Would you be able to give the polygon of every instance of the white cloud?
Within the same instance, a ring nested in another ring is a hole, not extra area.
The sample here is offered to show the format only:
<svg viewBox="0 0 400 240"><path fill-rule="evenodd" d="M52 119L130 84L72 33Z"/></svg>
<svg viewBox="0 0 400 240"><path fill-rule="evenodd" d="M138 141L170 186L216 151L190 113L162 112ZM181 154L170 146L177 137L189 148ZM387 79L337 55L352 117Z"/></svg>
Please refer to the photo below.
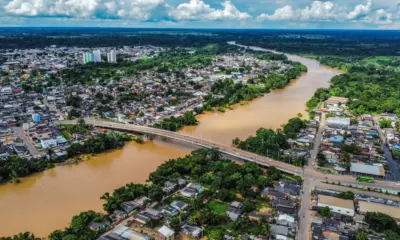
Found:
<svg viewBox="0 0 400 240"><path fill-rule="evenodd" d="M94 18L98 17L111 18L126 18L140 20L146 20L150 18L151 12L154 9L158 6L164 3L164 0L123 0L119 1L101 0L13 0L4 6L4 10L9 14L23 16L34 17L38 16L49 17L61 17L84 18Z"/></svg>
<svg viewBox="0 0 400 240"><path fill-rule="evenodd" d="M372 2L373 1L369 0L368 1L365 5L361 4L358 5L354 7L354 10L347 15L347 19L351 20L355 20L364 19L368 18L368 15L371 11L372 6Z"/></svg>
<svg viewBox="0 0 400 240"><path fill-rule="evenodd" d="M264 13L258 16L257 19L262 20L292 20L295 18L296 18L297 13L296 12L291 5L287 5L281 8L277 9L276 9L273 15L264 14Z"/></svg>
<svg viewBox="0 0 400 240"><path fill-rule="evenodd" d="M313 1L311 6L307 6L302 9L296 9L289 5L283 7L275 10L274 14L270 15L264 13L258 16L257 19L262 20L276 20L280 21L285 20L290 20L313 21L321 21L334 20L339 17L340 14L337 13L337 5L329 1L324 2L320 1Z"/></svg>
<svg viewBox="0 0 400 240"><path fill-rule="evenodd" d="M376 11L376 15L375 24L383 25L384 24L389 24L393 23L392 18L392 14L387 12L383 9L380 9Z"/></svg>
<svg viewBox="0 0 400 240"><path fill-rule="evenodd" d="M335 19L337 16L336 10L337 6L333 3L329 1L325 2L318 1L314 1L311 5L311 9L308 5L305 9L301 10L301 18L305 20L313 19L318 20L324 20Z"/></svg>
<svg viewBox="0 0 400 240"><path fill-rule="evenodd" d="M187 3L183 3L174 8L170 8L168 15L175 20L181 21L208 20L242 20L252 17L248 13L244 12L240 12L232 3L231 1L226 1L222 3L223 8L222 10L213 8L209 5L200 0L191 0Z"/></svg>

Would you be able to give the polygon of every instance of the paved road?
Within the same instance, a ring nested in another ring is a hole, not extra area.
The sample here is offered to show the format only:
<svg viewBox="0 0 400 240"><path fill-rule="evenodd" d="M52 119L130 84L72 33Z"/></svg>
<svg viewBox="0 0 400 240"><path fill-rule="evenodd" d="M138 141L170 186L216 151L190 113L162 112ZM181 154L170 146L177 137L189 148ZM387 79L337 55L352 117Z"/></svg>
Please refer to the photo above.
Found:
<svg viewBox="0 0 400 240"><path fill-rule="evenodd" d="M43 99L43 104L48 107L50 111L57 112L60 116L62 119L59 120L67 119L67 116L58 109L55 105L51 104L47 101L47 96L44 96Z"/></svg>
<svg viewBox="0 0 400 240"><path fill-rule="evenodd" d="M386 180L400 181L400 173L399 162L393 159L389 147L385 144L383 146L384 154L391 172L391 174L387 175ZM386 139L381 128L380 127L378 120L375 116L374 119L377 128L379 132L380 137L383 143L387 143L386 142Z"/></svg>
<svg viewBox="0 0 400 240"><path fill-rule="evenodd" d="M33 144L31 140L24 132L23 128L21 127L13 127L13 129L16 135L21 139L22 139L25 145L30 153L33 157L36 157L41 155L37 149Z"/></svg>
<svg viewBox="0 0 400 240"><path fill-rule="evenodd" d="M321 182L315 182L314 185L319 188L326 189L343 192L346 191L351 191L357 194L371 196L371 197L387 199L394 201L400 201L400 197L398 196L388 195L381 193L374 192L364 191L358 189L350 188L343 186L334 185L328 184Z"/></svg>
<svg viewBox="0 0 400 240"><path fill-rule="evenodd" d="M320 126L317 133L310 159L309 158L308 163L304 170L303 183L303 193L301 201L301 206L299 212L299 227L296 239L310 239L309 228L311 224L312 217L310 212L311 196L311 189L314 189L315 183L315 177L314 179L315 170L312 164L315 160L317 154L322 140L322 133L324 129L325 121L325 113L323 113L321 119Z"/></svg>
<svg viewBox="0 0 400 240"><path fill-rule="evenodd" d="M327 176L329 181L336 181L349 184L356 185L356 184L360 185L354 176L328 175L321 173L316 170L311 166L312 160L316 156L316 151L312 151L312 156L308 166L303 170L300 168L287 163L282 162L263 156L262 156L233 147L208 141L191 136L165 130L128 124L122 124L91 119L85 119L86 123L99 127L117 130L128 131L157 136L166 137L172 139L206 148L218 148L222 153L248 161L257 163L257 164L268 167L273 166L282 171L291 174L303 176L304 178L309 177L315 178L316 181L320 181L325 180ZM363 185L373 187L388 188L400 191L400 186L396 186L395 182L385 181L377 181L374 183L363 183ZM59 121L60 124L76 124L75 120L70 121ZM315 149L317 146L321 138L320 137L316 140Z"/></svg>

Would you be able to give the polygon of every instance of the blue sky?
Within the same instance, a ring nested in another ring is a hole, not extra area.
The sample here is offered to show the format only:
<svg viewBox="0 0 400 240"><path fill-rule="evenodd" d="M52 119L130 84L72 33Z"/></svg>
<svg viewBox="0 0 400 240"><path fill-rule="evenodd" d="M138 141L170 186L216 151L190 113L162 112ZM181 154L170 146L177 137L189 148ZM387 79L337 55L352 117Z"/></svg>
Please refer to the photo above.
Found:
<svg viewBox="0 0 400 240"><path fill-rule="evenodd" d="M400 29L400 0L338 0L322 1L300 0L169 0L0 0L0 26L74 26L123 27L210 28L280 28L345 29Z"/></svg>

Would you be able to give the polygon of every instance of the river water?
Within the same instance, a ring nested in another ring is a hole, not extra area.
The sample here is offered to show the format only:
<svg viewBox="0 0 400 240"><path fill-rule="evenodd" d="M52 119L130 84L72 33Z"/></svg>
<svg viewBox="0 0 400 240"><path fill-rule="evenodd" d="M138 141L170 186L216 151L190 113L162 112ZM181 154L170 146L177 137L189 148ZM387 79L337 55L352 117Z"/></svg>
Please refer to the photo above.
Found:
<svg viewBox="0 0 400 240"><path fill-rule="evenodd" d="M122 149L113 151L95 156L88 161L72 166L62 166L22 179L21 184L8 184L0 186L0 236L6 236L25 231L34 232L37 236L44 237L54 230L64 228L70 221L72 216L82 211L91 210L101 211L102 207L101 195L130 182L144 183L150 173L155 170L158 166L169 159L183 156L192 151L189 147L174 143L155 140L142 145L130 143ZM238 105L224 113L215 112L203 114L197 118L201 123L197 126L184 128L181 132L225 144L230 144L235 137L245 138L254 134L259 127L277 129L289 119L302 112L305 117L305 102L312 97L317 88L329 86L329 80L341 72L320 65L317 61L288 54L289 59L300 62L308 67L308 72L282 90L277 90L265 95L246 104Z"/></svg>

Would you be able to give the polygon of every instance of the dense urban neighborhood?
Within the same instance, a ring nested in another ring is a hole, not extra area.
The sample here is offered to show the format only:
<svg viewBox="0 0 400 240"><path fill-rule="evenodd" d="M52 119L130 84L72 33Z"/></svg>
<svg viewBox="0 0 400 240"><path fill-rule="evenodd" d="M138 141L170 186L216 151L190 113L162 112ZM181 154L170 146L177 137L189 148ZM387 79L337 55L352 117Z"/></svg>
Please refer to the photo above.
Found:
<svg viewBox="0 0 400 240"><path fill-rule="evenodd" d="M349 73L387 76L391 74L398 78L396 67L399 58L393 58L387 68L378 60L374 66L334 66L344 71L335 74L330 87L317 87L315 93L294 116L287 117L278 129L262 127L243 138L227 139L228 144L192 137L193 141L181 141L197 149L185 156L167 159L151 172L143 183L132 182L99 196L103 204L102 211L85 211L75 215L64 229L51 231L47 238L51 240L73 240L226 239L274 239L279 240L306 239L393 240L400 239L400 108L393 102L378 106L378 98L385 94L393 94L395 87L387 83L378 95L376 86L360 90L368 93L376 105L364 105L363 95L356 92ZM257 42L257 37L247 41L238 36L238 44L227 37L214 39L208 35L203 36L191 33L186 36L212 39L198 44L174 43L166 42L120 46L71 47L55 44L33 48L0 48L0 184L15 186L24 182L24 178L54 168L91 161L91 157L124 148L130 141L141 147L156 139L170 144L191 134L180 130L202 124L201 118L207 113L224 114L269 95L280 94L309 73L308 61L322 69L315 59L332 66L337 56L328 59L297 53L306 57L293 56L249 45ZM28 231L12 237L0 237L1 240L17 240L40 239ZM339 80L349 81L348 89L338 88Z"/></svg>

